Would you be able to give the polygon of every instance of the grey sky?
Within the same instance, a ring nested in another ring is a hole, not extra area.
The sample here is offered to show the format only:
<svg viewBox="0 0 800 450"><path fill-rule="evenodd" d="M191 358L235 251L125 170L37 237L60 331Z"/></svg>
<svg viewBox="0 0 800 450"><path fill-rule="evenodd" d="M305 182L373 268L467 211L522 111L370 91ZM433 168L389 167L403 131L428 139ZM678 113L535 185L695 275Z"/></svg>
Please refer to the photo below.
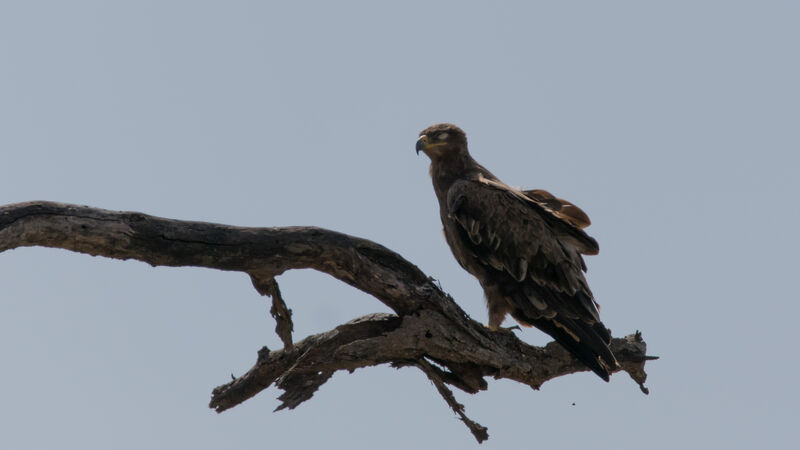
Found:
<svg viewBox="0 0 800 450"><path fill-rule="evenodd" d="M589 232L600 241L601 254L588 259L590 283L601 305L604 322L619 336L641 329L652 353L663 358L649 366L651 395L646 398L624 374L606 384L587 372L547 383L537 392L510 382L494 382L479 396L456 393L471 417L489 427L490 439L482 448L795 448L798 401L797 275L800 118L799 3L739 1L446 3L175 1L0 1L0 204L45 199L186 219L255 226L318 225L375 240L404 255L434 278L477 320L487 320L480 287L455 262L444 243L425 157L413 154L417 132L433 122L450 121L466 129L474 157L511 185L547 189L580 205L594 220ZM418 371L375 368L337 376L296 411L273 413L279 393L273 388L221 416L206 408L211 388L250 368L261 345L280 347L267 306L244 275L189 268L157 268L37 247L0 253L0 376L5 406L0 412L0 447L12 449L307 448L394 448L476 448L473 438ZM387 310L379 302L324 275L302 270L278 279L294 314L297 339L370 312ZM526 329L518 336L536 345L549 341L540 331Z"/></svg>

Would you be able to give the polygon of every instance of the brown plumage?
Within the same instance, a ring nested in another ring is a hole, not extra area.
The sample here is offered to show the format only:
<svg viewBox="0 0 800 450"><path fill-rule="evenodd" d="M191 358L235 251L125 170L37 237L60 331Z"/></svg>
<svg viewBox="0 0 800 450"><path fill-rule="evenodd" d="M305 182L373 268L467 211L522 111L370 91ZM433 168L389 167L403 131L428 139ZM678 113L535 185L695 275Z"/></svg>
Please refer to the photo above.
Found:
<svg viewBox="0 0 800 450"><path fill-rule="evenodd" d="M578 207L543 190L524 191L507 186L469 155L465 133L453 124L437 124L422 131L416 146L417 152L422 151L431 158L430 172L438 201L446 240L460 265L477 278L484 290L489 312L489 327L497 331L508 313L524 326L534 326L547 333L607 382L617 363L609 349L610 333L600 320L597 306L583 273L586 269L582 255L593 255L599 252L597 242L582 230L590 224L588 216Z"/></svg>

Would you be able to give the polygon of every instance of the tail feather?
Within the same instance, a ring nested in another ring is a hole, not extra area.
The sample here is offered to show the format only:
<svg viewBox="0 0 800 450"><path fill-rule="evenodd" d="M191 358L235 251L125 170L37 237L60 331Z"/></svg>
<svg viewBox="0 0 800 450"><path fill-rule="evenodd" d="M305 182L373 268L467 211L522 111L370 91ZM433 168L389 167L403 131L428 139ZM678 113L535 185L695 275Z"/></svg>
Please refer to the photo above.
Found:
<svg viewBox="0 0 800 450"><path fill-rule="evenodd" d="M532 319L525 317L519 317L518 310L511 314L518 320L532 325L548 334L602 379L608 382L610 378L610 373L616 368L618 364L608 345L610 341L610 332L599 322L591 325L579 319L561 318L557 316L551 319L544 318Z"/></svg>

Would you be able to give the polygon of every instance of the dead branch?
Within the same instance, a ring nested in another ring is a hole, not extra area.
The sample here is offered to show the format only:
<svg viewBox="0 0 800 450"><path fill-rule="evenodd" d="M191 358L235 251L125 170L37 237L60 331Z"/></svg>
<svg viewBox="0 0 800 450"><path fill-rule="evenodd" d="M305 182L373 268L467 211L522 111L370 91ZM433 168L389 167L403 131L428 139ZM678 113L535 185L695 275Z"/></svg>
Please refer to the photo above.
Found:
<svg viewBox="0 0 800 450"><path fill-rule="evenodd" d="M493 332L471 318L423 272L399 255L371 241L316 227L249 228L159 218L136 212L118 212L82 206L49 202L28 202L0 207L0 252L24 246L45 246L119 259L135 259L157 266L195 266L248 273L257 291L273 298L271 313L277 322L276 331L284 343L283 350L260 349L255 366L241 377L214 389L210 406L220 412L240 404L275 383L283 392L279 409L293 408L305 401L338 370L349 370L382 364L419 367L435 385L438 391L480 442L488 438L487 429L469 419L447 384L472 394L487 388L486 376L511 379L537 389L547 380L587 369L555 342L543 347L529 346L508 332ZM274 278L289 269L311 268L328 274L377 298L397 314L370 314L293 344L291 315ZM621 365L646 393L644 365L647 359L645 343L638 332L612 341L612 349Z"/></svg>

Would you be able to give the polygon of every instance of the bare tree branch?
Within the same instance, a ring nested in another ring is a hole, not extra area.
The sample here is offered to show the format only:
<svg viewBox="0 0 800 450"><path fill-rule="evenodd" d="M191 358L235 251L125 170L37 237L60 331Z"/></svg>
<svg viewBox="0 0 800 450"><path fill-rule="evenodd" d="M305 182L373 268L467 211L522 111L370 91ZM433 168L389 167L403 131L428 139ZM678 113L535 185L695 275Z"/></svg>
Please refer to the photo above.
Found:
<svg viewBox="0 0 800 450"><path fill-rule="evenodd" d="M336 372L383 364L417 367L425 373L451 408L460 416L479 442L489 437L485 428L468 418L447 384L472 394L487 389L486 376L515 380L537 389L549 379L588 369L554 341L543 348L527 345L509 332L493 332L470 318L437 284L404 258L380 245L364 239L314 227L250 228L158 218L135 212L117 212L82 206L45 202L29 202L0 207L0 252L23 246L45 246L119 259L137 259L155 266L196 266L248 273L257 291L274 299L271 311L277 322L276 331L284 343L284 349L269 351L266 347L259 351L255 366L243 376L214 389L210 406L219 412L240 404L275 383L283 392L279 409L293 408L312 397L315 391ZM397 314L371 314L357 319L292 344L292 316L280 293L275 277L289 269L311 268L330 275L373 296L392 309ZM647 360L645 343L638 332L623 338L614 338L611 347L621 366L646 394L644 365Z"/></svg>
<svg viewBox="0 0 800 450"><path fill-rule="evenodd" d="M276 332L284 344L284 348L291 348L293 345L292 341L293 323L291 319L292 311L287 306L282 296L277 282L274 277L265 280L251 273L251 280L255 288L260 294L268 296L272 298L272 306L269 312L276 321Z"/></svg>
<svg viewBox="0 0 800 450"><path fill-rule="evenodd" d="M488 439L488 429L467 417L464 411L464 405L458 402L453 393L446 385L445 379L448 378L447 373L437 368L423 359L420 359L408 364L420 368L434 384L440 394L446 402L462 421L470 430L478 442L482 442ZM398 366L402 363L394 363Z"/></svg>

